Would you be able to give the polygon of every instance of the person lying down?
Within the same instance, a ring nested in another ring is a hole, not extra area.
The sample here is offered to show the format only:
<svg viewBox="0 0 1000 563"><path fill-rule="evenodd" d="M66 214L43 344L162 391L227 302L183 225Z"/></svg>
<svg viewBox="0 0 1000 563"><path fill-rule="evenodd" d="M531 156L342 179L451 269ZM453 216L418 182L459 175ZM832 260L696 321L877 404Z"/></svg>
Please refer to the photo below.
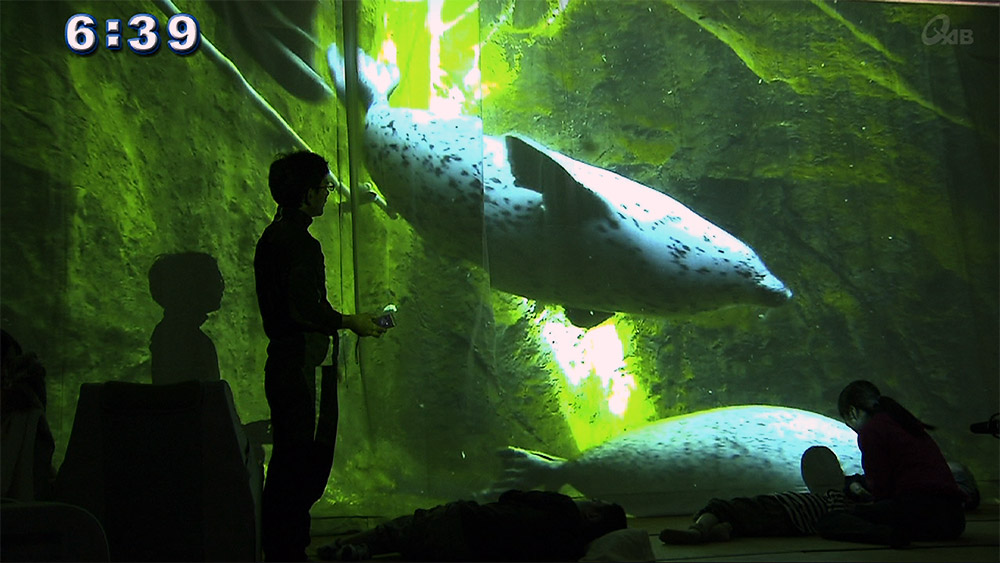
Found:
<svg viewBox="0 0 1000 563"><path fill-rule="evenodd" d="M317 550L319 559L329 561L357 561L397 552L406 561L577 561L586 554L588 545L595 539L614 531L627 528L626 513L620 505L593 500L574 499L556 492L510 490L502 494L496 502L483 503L461 500L427 509L418 509L411 515L402 516L378 525L373 529L339 539Z"/></svg>

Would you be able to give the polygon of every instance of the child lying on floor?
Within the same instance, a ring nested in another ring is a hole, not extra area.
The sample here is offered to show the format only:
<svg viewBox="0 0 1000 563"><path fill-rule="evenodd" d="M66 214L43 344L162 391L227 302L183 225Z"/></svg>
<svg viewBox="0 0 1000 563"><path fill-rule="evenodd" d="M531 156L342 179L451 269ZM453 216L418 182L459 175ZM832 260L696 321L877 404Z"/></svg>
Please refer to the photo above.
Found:
<svg viewBox="0 0 1000 563"><path fill-rule="evenodd" d="M895 405L898 417L910 421L911 436L895 430L895 441L905 445L911 460L906 463L882 464L896 467L895 472L919 476L911 479L922 483L938 484L948 495L928 495L932 501L919 498L927 507L915 501L901 502L880 498L881 488L870 487L867 475L855 475L845 478L835 454L827 448L818 446L807 449L802 458L802 475L810 493L786 492L730 499L713 499L695 515L695 523L686 530L664 529L659 536L662 542L672 544L690 544L728 540L732 537L820 535L825 538L902 547L913 540L950 539L958 537L965 525L961 511L974 509L979 504L979 492L974 478L966 467L957 463L946 463L920 422L892 400L879 395L873 385L866 381L857 381L847 387L841 397L840 410L848 425L862 432L868 417L881 416L876 422L891 426L890 416L873 404ZM863 456L862 460L866 473L875 468L876 483L893 479L880 474L884 468L873 463L868 441L859 440ZM934 480L918 478L928 465L915 456L920 449L907 443L918 440L927 452L918 452L933 461ZM934 510L939 504L946 505L947 510ZM939 497L945 497L937 504L933 503Z"/></svg>
<svg viewBox="0 0 1000 563"><path fill-rule="evenodd" d="M686 530L664 529L659 536L662 542L672 544L693 544L714 541L728 541L731 536L744 537L770 536L775 537L810 535L817 533L816 524L825 514L835 510L844 510L865 491L854 487L853 499L843 493L844 476L838 459L832 450L819 446L810 448L803 454L801 466L803 478L811 493L785 492L729 499L711 499L708 504L695 515L695 522Z"/></svg>

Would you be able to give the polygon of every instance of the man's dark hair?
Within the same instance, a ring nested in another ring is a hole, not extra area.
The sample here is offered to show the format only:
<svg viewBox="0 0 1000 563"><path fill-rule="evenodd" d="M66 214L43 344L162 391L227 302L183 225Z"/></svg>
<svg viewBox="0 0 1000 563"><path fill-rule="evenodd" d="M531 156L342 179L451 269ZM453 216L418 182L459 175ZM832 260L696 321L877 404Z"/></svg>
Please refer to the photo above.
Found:
<svg viewBox="0 0 1000 563"><path fill-rule="evenodd" d="M268 182L272 197L279 205L285 207L298 208L303 202L307 192L311 188L319 187L329 171L328 163L323 157L308 151L302 151L281 155L270 165Z"/></svg>

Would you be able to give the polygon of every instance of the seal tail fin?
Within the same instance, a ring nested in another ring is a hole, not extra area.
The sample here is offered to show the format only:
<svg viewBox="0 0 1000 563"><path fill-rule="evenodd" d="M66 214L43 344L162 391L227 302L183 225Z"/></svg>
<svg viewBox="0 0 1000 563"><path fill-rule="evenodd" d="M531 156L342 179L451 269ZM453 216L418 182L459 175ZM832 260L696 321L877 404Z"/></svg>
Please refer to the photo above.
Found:
<svg viewBox="0 0 1000 563"><path fill-rule="evenodd" d="M527 450L511 446L499 451L498 456L502 459L503 471L503 478L491 487L493 491L500 492L512 489L528 490L538 488L554 491L559 489L565 482L565 477L561 470L566 460L540 452Z"/></svg>
<svg viewBox="0 0 1000 563"><path fill-rule="evenodd" d="M389 97L399 83L400 75L398 67L388 64L380 63L365 53L359 48L357 53L358 61L358 77L360 85L360 94L363 105L366 109L376 103L387 103ZM327 51L327 61L338 97L342 102L347 99L345 93L346 83L346 73L344 65L344 58L336 44L331 44Z"/></svg>

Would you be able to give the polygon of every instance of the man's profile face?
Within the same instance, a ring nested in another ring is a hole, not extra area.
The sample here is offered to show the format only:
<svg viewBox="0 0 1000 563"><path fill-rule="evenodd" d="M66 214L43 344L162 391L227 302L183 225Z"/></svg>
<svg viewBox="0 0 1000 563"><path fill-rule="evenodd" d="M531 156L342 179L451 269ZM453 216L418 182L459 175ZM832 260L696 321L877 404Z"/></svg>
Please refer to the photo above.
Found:
<svg viewBox="0 0 1000 563"><path fill-rule="evenodd" d="M311 188L307 191L305 199L303 203L302 210L311 217L317 217L323 214L325 206L332 184L327 176L323 181L321 185Z"/></svg>

